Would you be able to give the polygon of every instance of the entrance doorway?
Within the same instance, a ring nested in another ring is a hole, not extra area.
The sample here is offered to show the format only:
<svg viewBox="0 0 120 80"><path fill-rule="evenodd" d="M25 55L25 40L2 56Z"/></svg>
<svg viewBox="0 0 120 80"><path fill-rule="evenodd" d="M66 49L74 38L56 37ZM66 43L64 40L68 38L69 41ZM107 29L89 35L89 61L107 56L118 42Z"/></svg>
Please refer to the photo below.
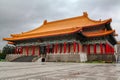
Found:
<svg viewBox="0 0 120 80"><path fill-rule="evenodd" d="M45 58L46 56L46 46L40 46L40 53L42 58Z"/></svg>

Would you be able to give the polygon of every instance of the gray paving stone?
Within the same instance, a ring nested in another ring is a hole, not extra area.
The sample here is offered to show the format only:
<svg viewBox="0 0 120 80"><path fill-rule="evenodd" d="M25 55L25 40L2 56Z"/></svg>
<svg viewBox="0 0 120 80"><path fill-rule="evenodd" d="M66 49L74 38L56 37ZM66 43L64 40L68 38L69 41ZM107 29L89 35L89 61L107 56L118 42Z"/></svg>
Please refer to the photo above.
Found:
<svg viewBox="0 0 120 80"><path fill-rule="evenodd" d="M20 62L22 63L18 62L0 62L0 80L120 80L120 64L96 64L80 63L66 63L58 62L60 63L54 62L47 62L43 65L40 63L36 62L32 63L34 62Z"/></svg>

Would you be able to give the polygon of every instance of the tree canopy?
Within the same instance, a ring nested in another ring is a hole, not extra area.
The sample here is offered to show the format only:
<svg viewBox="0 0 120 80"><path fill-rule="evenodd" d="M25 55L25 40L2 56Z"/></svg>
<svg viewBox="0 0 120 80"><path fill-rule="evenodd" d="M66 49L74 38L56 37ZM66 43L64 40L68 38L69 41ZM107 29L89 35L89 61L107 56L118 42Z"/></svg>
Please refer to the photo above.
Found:
<svg viewBox="0 0 120 80"><path fill-rule="evenodd" d="M15 47L11 45L8 45L8 44L4 46L2 52L2 53L7 54L11 54L15 53Z"/></svg>

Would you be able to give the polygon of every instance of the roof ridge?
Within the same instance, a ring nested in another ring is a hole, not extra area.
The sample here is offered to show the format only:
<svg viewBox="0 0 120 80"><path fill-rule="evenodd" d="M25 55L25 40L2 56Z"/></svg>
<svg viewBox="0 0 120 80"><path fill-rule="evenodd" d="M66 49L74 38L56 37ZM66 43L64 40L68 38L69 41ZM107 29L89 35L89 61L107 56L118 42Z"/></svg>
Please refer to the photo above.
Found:
<svg viewBox="0 0 120 80"><path fill-rule="evenodd" d="M58 20L48 22L44 25L48 24L58 22L70 20L79 18L84 17L88 18L88 16L87 12L83 12L83 15L80 16L67 18ZM46 20L44 20L43 25L45 21Z"/></svg>
<svg viewBox="0 0 120 80"><path fill-rule="evenodd" d="M60 22L70 20L80 18L85 16L79 16L75 17L69 18L58 20L47 22L47 24L45 24L45 25L57 22Z"/></svg>

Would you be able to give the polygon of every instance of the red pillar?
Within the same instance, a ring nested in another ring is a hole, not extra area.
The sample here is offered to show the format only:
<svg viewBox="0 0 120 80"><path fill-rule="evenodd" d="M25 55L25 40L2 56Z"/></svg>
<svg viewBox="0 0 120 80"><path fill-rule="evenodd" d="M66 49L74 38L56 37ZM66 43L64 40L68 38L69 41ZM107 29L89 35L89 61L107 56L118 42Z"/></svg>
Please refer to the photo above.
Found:
<svg viewBox="0 0 120 80"><path fill-rule="evenodd" d="M111 52L111 48L109 47L111 47L108 43L108 54L112 53Z"/></svg>
<svg viewBox="0 0 120 80"><path fill-rule="evenodd" d="M108 43L108 55L110 52L110 47Z"/></svg>
<svg viewBox="0 0 120 80"><path fill-rule="evenodd" d="M15 54L17 54L17 47L15 47Z"/></svg>
<svg viewBox="0 0 120 80"><path fill-rule="evenodd" d="M64 42L64 53L66 53L66 42Z"/></svg>
<svg viewBox="0 0 120 80"><path fill-rule="evenodd" d="M109 45L108 44L109 48L109 54L113 53L112 52L112 47Z"/></svg>
<svg viewBox="0 0 120 80"><path fill-rule="evenodd" d="M112 48L109 44L109 54L112 54Z"/></svg>
<svg viewBox="0 0 120 80"><path fill-rule="evenodd" d="M62 44L60 44L60 53L62 53Z"/></svg>
<svg viewBox="0 0 120 80"><path fill-rule="evenodd" d="M57 43L56 48L56 53L58 53L58 47L59 47Z"/></svg>
<svg viewBox="0 0 120 80"><path fill-rule="evenodd" d="M19 54L19 47L17 47L16 50L17 54Z"/></svg>
<svg viewBox="0 0 120 80"><path fill-rule="evenodd" d="M23 47L20 48L20 52L22 55L23 51Z"/></svg>
<svg viewBox="0 0 120 80"><path fill-rule="evenodd" d="M59 52L58 51L58 44L56 42L55 47L55 53Z"/></svg>
<svg viewBox="0 0 120 80"><path fill-rule="evenodd" d="M108 43L107 42L105 47L106 47L105 53L106 52L107 55L108 53L108 49L109 51L108 47Z"/></svg>
<svg viewBox="0 0 120 80"><path fill-rule="evenodd" d="M94 44L94 54L96 54L96 44Z"/></svg>
<svg viewBox="0 0 120 80"><path fill-rule="evenodd" d="M17 47L17 54L19 54L19 47Z"/></svg>
<svg viewBox="0 0 120 80"><path fill-rule="evenodd" d="M103 53L103 46L101 42L100 44L100 49L102 55Z"/></svg>
<svg viewBox="0 0 120 80"><path fill-rule="evenodd" d="M87 51L89 55L90 53L90 44L87 45Z"/></svg>
<svg viewBox="0 0 120 80"><path fill-rule="evenodd" d="M28 57L28 50L29 50L28 46L26 46L26 54Z"/></svg>
<svg viewBox="0 0 120 80"><path fill-rule="evenodd" d="M39 49L38 56L40 56L40 46L38 46L38 51Z"/></svg>
<svg viewBox="0 0 120 80"><path fill-rule="evenodd" d="M54 49L55 45L53 44L52 54L53 52L54 54Z"/></svg>
<svg viewBox="0 0 120 80"><path fill-rule="evenodd" d="M18 46L18 54L20 54L20 50Z"/></svg>
<svg viewBox="0 0 120 80"><path fill-rule="evenodd" d="M68 45L68 53L70 53L70 42Z"/></svg>
<svg viewBox="0 0 120 80"><path fill-rule="evenodd" d="M32 54L34 57L35 53L35 46L32 46Z"/></svg>
<svg viewBox="0 0 120 80"><path fill-rule="evenodd" d="M45 47L47 47L47 53L49 53L50 44L49 46L49 44Z"/></svg>
<svg viewBox="0 0 120 80"><path fill-rule="evenodd" d="M80 43L79 46L79 52L81 52L81 48L82 48Z"/></svg>
<svg viewBox="0 0 120 80"><path fill-rule="evenodd" d="M112 46L110 46L110 52L112 55Z"/></svg>
<svg viewBox="0 0 120 80"><path fill-rule="evenodd" d="M78 54L80 51L80 44L79 43L77 44L78 48L77 46L78 50Z"/></svg>
<svg viewBox="0 0 120 80"><path fill-rule="evenodd" d="M111 52L114 56L114 47L110 47L113 48L111 50Z"/></svg>
<svg viewBox="0 0 120 80"><path fill-rule="evenodd" d="M85 48L84 50L85 45L82 45L82 52L85 52Z"/></svg>
<svg viewBox="0 0 120 80"><path fill-rule="evenodd" d="M76 51L76 42L73 42L73 48L75 54Z"/></svg>
<svg viewBox="0 0 120 80"><path fill-rule="evenodd" d="M46 51L46 55L48 52L48 45L45 46Z"/></svg>

